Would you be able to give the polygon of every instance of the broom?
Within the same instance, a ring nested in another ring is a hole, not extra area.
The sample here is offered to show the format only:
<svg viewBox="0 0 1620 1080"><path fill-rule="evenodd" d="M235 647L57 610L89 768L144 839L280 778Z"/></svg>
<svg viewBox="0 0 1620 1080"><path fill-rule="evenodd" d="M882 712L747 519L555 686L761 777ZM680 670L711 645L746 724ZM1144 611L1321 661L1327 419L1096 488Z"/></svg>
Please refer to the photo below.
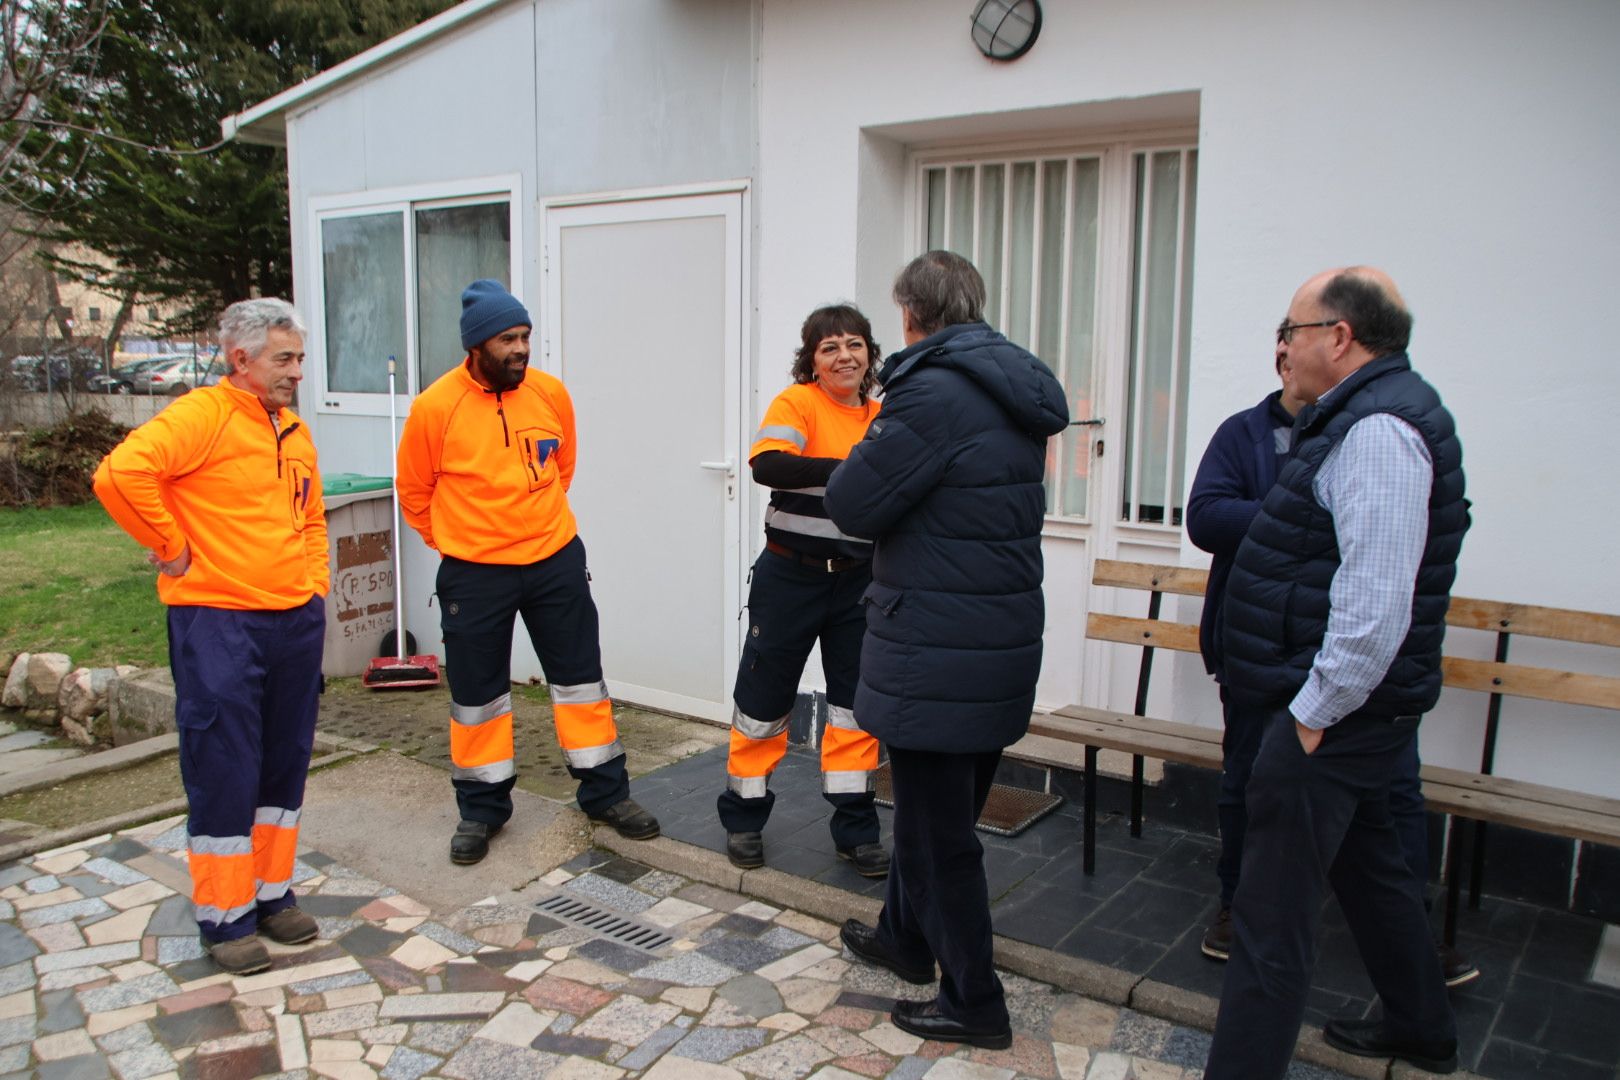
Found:
<svg viewBox="0 0 1620 1080"><path fill-rule="evenodd" d="M440 681L438 658L434 655L406 655L407 636L404 621L401 539L402 524L398 491L392 456L390 462L393 516L392 521L396 630L396 656L371 659L362 677L362 685L372 689L399 689L435 687ZM397 448L397 422L395 405L396 359L392 355L388 359L391 448Z"/></svg>

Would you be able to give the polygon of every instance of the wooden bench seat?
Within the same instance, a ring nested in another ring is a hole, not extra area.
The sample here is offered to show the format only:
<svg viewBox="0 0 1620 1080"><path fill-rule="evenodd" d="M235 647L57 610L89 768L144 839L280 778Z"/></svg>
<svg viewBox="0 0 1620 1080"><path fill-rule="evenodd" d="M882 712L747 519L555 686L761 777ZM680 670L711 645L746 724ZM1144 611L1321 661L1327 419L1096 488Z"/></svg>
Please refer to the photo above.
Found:
<svg viewBox="0 0 1620 1080"><path fill-rule="evenodd" d="M1476 821L1469 902L1477 908L1483 872L1484 824L1497 823L1576 840L1620 845L1620 800L1493 775L1495 748L1503 698L1511 697L1620 710L1620 678L1507 663L1509 635L1519 634L1570 642L1620 647L1620 617L1454 597L1447 624L1496 633L1496 659L1488 661L1446 655L1442 662L1444 686L1489 695L1480 770L1470 771L1425 765L1421 774L1428 809L1450 815L1450 825ZM1104 749L1132 754L1131 833L1141 835L1143 760L1149 758L1219 770L1222 764L1221 729L1144 715L1155 650L1198 653L1198 627L1158 617L1164 594L1202 596L1207 575L1203 570L1099 559L1093 576L1097 585L1148 591L1147 618L1093 612L1087 619L1088 638L1142 647L1134 714L1072 705L1032 718L1029 743L1055 741L1079 745L1084 750L1083 867L1088 874L1095 869L1097 751ZM1446 940L1453 943L1461 875L1462 836L1454 830L1448 845ZM1040 760L1022 742L1009 751L1026 760Z"/></svg>

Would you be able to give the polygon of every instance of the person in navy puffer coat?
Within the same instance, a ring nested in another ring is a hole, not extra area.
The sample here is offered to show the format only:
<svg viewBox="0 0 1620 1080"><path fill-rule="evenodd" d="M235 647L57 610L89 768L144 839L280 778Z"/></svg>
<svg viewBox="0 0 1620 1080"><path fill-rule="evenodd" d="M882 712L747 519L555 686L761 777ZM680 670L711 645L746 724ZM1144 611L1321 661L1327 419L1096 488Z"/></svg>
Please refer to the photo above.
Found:
<svg viewBox="0 0 1620 1080"><path fill-rule="evenodd" d="M915 1036L995 1048L1010 1045L1011 1034L1003 990L992 966L990 912L980 844L973 833L1003 749L1023 736L1028 727L1040 667L1044 613L1040 536L1045 507L1043 480L1047 439L1069 424L1064 390L1044 363L982 322L985 285L971 263L950 252L931 251L905 267L894 286L907 347L890 358L878 376L884 388L884 409L827 484L824 506L841 531L875 541L855 716L887 747L894 793L893 850L884 909L875 928L850 919L843 927L843 942L858 956L918 983L932 982L935 961L941 968L939 996L933 1001L897 1002L892 1022Z"/></svg>

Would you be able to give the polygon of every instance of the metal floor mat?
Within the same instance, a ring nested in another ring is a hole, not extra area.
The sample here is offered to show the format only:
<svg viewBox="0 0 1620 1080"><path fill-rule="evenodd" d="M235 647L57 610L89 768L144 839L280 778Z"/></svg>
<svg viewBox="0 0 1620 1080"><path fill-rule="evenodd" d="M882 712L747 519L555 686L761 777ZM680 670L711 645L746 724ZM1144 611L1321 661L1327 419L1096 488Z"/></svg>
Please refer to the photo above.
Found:
<svg viewBox="0 0 1620 1080"><path fill-rule="evenodd" d="M1006 837L1017 835L1059 807L1064 801L1062 796L998 784L992 785L984 807L976 826L979 830ZM871 775L877 803L893 808L893 795L889 764L885 762Z"/></svg>

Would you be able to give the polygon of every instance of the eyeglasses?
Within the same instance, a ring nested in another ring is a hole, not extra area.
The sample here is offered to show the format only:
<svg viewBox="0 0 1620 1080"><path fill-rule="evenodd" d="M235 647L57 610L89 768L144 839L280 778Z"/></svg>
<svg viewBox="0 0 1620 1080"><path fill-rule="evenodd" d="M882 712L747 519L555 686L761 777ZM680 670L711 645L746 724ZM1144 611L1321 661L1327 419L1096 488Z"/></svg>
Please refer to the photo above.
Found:
<svg viewBox="0 0 1620 1080"><path fill-rule="evenodd" d="M1277 328L1277 341L1281 344L1290 344L1295 333L1298 329L1314 327L1326 327L1335 325L1344 320L1340 319L1313 322L1295 323L1281 322Z"/></svg>

